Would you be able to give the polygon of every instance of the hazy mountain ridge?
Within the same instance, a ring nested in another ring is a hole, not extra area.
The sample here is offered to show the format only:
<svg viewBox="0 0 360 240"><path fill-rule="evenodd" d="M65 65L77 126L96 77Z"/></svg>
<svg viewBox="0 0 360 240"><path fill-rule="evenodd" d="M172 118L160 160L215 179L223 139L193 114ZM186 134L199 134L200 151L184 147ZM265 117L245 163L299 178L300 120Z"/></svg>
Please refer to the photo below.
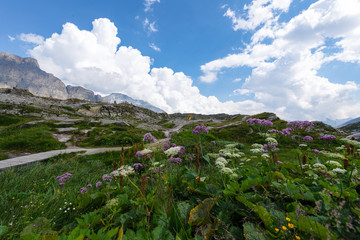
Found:
<svg viewBox="0 0 360 240"><path fill-rule="evenodd" d="M24 58L5 52L0 52L0 88L12 88L16 87L28 90L28 91L37 96L54 98L63 100L73 98L82 99L97 102L107 102L112 103L115 101L120 103L125 101L139 107L146 108L159 113L164 112L164 111L152 105L145 101L134 99L124 94L116 93L111 94L105 97L96 94L91 90L78 86L65 85L61 80L50 73L48 73L40 69L39 65L36 59L32 58Z"/></svg>

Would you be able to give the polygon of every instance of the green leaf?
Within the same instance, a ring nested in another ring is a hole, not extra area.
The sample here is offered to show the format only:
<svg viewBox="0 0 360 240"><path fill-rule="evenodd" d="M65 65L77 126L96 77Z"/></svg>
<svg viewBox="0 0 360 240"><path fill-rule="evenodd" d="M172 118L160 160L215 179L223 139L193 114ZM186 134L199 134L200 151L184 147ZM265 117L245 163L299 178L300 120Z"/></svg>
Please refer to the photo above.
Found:
<svg viewBox="0 0 360 240"><path fill-rule="evenodd" d="M266 236L265 232L258 227L254 225L255 224L249 222L245 222L243 225L244 233L244 238L247 240L267 240L268 238Z"/></svg>
<svg viewBox="0 0 360 240"><path fill-rule="evenodd" d="M8 230L9 229L5 226L0 226L0 237L5 234Z"/></svg>
<svg viewBox="0 0 360 240"><path fill-rule="evenodd" d="M210 164L210 159L208 155L204 155L203 157L204 161L205 159L207 163Z"/></svg>
<svg viewBox="0 0 360 240"><path fill-rule="evenodd" d="M199 225L197 226L204 225L211 222L210 216L210 212L213 207L218 199L218 197L214 198L208 198L204 200L198 205L190 211L190 215L189 217L188 224Z"/></svg>
<svg viewBox="0 0 360 240"><path fill-rule="evenodd" d="M267 228L268 229L272 231L273 231L273 220L270 213L263 207L259 205L254 204L249 201L244 197L239 195L239 196L236 197L236 199L245 205L257 214L263 222Z"/></svg>
<svg viewBox="0 0 360 240"><path fill-rule="evenodd" d="M323 240L332 239L337 239L335 234L334 234L320 223L316 222L305 216L299 215L301 216L296 217L294 212L290 212L292 213L289 213L289 217L292 221L295 227L295 229L308 233L319 238Z"/></svg>

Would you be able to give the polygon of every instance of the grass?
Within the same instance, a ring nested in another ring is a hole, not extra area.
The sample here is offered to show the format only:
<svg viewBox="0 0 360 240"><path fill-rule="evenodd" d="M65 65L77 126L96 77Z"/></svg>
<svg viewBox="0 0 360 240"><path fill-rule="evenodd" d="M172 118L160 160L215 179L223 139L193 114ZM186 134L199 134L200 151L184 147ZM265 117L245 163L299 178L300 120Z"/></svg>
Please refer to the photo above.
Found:
<svg viewBox="0 0 360 240"><path fill-rule="evenodd" d="M0 150L8 151L23 152L28 152L32 153L41 152L52 150L61 149L65 148L65 144L59 142L51 136L52 130L50 127L45 124L37 124L39 125L30 126L12 125L6 128L3 128L0 132Z"/></svg>
<svg viewBox="0 0 360 240"><path fill-rule="evenodd" d="M0 172L0 206L4 207L5 211L0 211L0 232L7 239L46 239L156 239L294 239L299 236L303 239L357 239L360 233L360 155L346 153L346 150L339 150L349 161L348 167L345 160L327 155L313 153L312 148L324 148L333 153L333 148L345 144L339 140L328 143L318 139L319 133L316 128L311 131L301 130L287 137L274 135L278 142L277 159L271 151L268 157L262 156L263 152L253 153L251 143L265 144L265 137L257 133L258 129L244 123L237 126L210 130L208 134L195 135L189 130L181 131L172 137L171 142L186 147L185 155L177 153L173 156L181 159L181 164L171 163L162 150L153 150L151 158L134 156L137 151L142 150L143 144L134 145L131 149L120 152L110 152L87 156L61 155L44 162L7 170ZM118 140L116 136L138 136L140 143L145 130L111 125L107 126L96 126L88 138L91 144L107 137L112 144ZM79 190L89 184L95 185L103 176L118 168L123 159L125 165L142 164L133 174L118 170L123 176L110 181L103 181L101 188L87 187L88 192L79 195ZM60 187L55 177L70 172L73 176L65 182L65 186ZM307 134L315 138L303 150L297 146ZM276 120L275 129L284 129L284 123L280 120ZM195 145L201 146L201 152L198 160L194 150ZM297 156L301 157L305 154L308 158L306 163L299 163ZM154 132L155 138L160 138L162 134ZM321 164L326 170L320 169Z"/></svg>

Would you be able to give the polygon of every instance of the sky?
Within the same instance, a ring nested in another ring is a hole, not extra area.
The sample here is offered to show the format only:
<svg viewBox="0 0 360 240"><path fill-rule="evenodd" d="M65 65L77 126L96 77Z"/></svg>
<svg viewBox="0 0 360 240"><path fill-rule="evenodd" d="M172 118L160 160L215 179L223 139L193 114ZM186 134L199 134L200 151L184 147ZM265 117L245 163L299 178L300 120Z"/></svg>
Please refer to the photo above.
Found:
<svg viewBox="0 0 360 240"><path fill-rule="evenodd" d="M204 113L253 114L272 111L285 120L316 120L354 118L360 115L360 0L144 0L61 0L0 0L0 51L37 59L41 68L59 78L66 84L82 86L102 95L118 92L137 99L145 100L169 113Z"/></svg>

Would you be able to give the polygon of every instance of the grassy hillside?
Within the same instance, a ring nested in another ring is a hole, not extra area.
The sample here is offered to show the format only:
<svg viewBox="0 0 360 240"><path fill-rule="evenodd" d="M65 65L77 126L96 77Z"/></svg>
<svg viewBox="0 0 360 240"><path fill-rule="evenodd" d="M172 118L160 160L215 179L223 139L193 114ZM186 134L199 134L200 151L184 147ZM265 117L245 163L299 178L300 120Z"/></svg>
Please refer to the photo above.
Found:
<svg viewBox="0 0 360 240"><path fill-rule="evenodd" d="M0 238L9 239L207 239L357 239L360 233L360 174L360 143L344 139L338 132L321 124L304 123L302 128L295 128L286 134L287 123L266 113L255 117L272 119L273 126L261 119L260 124L250 124L245 121L225 119L227 124L203 119L206 126L186 125L167 142L160 144L152 143L136 144L121 152L110 152L88 156L62 155L43 162L0 172L0 205L3 209L0 213ZM95 125L87 141L92 144L106 137L112 144L124 132L131 133L131 137L138 136L142 140L144 132L138 129ZM152 139L148 133L145 138L151 143ZM154 132L157 138L163 137L160 133ZM160 123L168 124L169 120ZM82 144L88 143L83 139Z"/></svg>

